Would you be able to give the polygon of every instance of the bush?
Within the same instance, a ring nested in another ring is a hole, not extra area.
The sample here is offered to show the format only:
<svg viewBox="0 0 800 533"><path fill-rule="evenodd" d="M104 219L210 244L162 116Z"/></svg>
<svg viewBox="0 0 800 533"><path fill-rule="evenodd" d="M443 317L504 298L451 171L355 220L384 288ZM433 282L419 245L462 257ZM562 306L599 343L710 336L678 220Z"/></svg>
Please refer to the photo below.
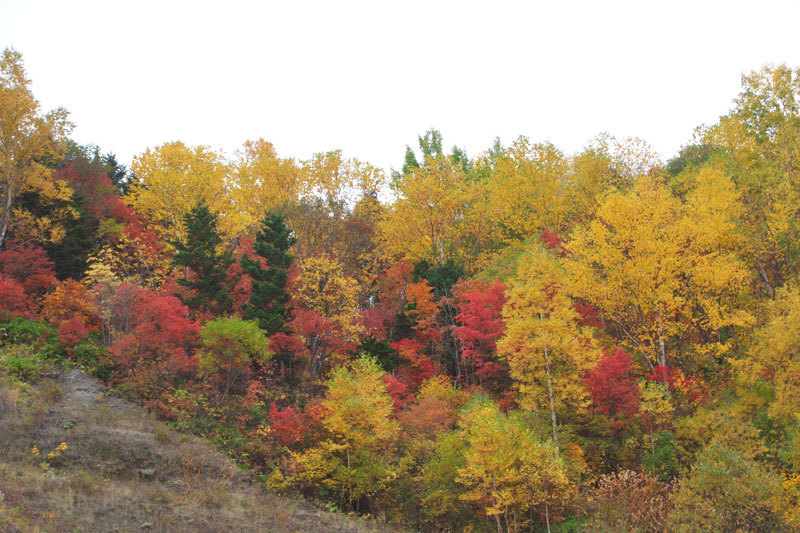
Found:
<svg viewBox="0 0 800 533"><path fill-rule="evenodd" d="M53 330L44 323L28 319L16 317L5 323L0 324L0 341L4 343L13 344L29 344L37 346L41 346L48 342L53 335Z"/></svg>
<svg viewBox="0 0 800 533"><path fill-rule="evenodd" d="M680 487L674 498L675 510L670 517L671 530L682 532L720 531L789 531L783 520L782 511L785 505L780 478L739 452L728 449L719 444L713 444L700 453L690 475L681 482Z"/></svg>
<svg viewBox="0 0 800 533"><path fill-rule="evenodd" d="M4 347L4 352L0 360L0 368L12 376L26 382L30 382L38 378L44 367L43 363L38 354L34 350L32 346L25 344L13 345Z"/></svg>
<svg viewBox="0 0 800 533"><path fill-rule="evenodd" d="M601 476L595 487L589 491L588 497L589 507L588 511L590 516L586 524L586 530L600 532L631 531L661 531L671 508L669 495L670 487L661 484L654 478L646 474L625 470L617 472Z"/></svg>

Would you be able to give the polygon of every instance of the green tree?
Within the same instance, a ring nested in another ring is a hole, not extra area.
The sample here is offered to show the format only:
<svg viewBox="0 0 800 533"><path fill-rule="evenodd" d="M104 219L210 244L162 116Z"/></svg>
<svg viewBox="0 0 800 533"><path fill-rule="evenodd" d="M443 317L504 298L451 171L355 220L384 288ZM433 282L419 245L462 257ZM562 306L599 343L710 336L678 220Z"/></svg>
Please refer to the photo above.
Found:
<svg viewBox="0 0 800 533"><path fill-rule="evenodd" d="M296 241L291 231L285 224L282 215L272 212L263 219L261 228L256 238L254 248L257 258L252 259L243 254L240 262L242 267L253 279L253 289L248 303L244 304L244 318L255 319L262 330L271 335L283 329L289 311L288 304L290 297L286 290L287 271L293 260L293 256L287 252Z"/></svg>
<svg viewBox="0 0 800 533"><path fill-rule="evenodd" d="M230 318L218 318L205 324L200 333L203 347L198 355L198 365L200 374L210 380L217 405L222 404L230 393L235 391L244 392L253 363L264 364L272 355L268 350L268 339L253 321L246 321L232 317Z"/></svg>
<svg viewBox="0 0 800 533"><path fill-rule="evenodd" d="M217 232L217 218L202 201L183 217L187 232L185 241L177 239L171 243L176 249L172 264L187 268L186 276L178 280L178 284L192 290L193 294L183 300L186 305L193 309L218 313L228 311L233 301L224 283L228 268L234 260L230 251L218 252L222 239Z"/></svg>

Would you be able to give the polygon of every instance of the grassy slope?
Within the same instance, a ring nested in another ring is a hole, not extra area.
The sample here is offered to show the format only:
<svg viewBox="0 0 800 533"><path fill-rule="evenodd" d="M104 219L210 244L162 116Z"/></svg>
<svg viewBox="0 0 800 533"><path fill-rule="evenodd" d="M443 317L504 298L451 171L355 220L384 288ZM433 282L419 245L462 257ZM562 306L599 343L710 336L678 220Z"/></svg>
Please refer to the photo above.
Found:
<svg viewBox="0 0 800 533"><path fill-rule="evenodd" d="M376 524L322 511L307 502L268 494L227 458L200 440L175 433L136 406L118 397L108 396L94 379L77 369L53 372L41 377L32 388L0 374L0 531L163 531L168 532L195 531L304 531L315 532L372 531L379 528ZM64 441L68 448L55 458L46 457ZM32 451L34 444L40 452L37 457Z"/></svg>

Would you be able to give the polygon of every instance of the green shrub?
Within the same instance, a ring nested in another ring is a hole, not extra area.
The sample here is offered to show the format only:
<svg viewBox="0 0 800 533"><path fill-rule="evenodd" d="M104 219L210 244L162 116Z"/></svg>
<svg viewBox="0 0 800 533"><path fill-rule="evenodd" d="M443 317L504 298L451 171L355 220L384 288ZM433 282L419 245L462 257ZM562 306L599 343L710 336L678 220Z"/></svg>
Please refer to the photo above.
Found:
<svg viewBox="0 0 800 533"><path fill-rule="evenodd" d="M28 344L40 346L46 343L54 334L54 330L44 323L22 318L14 318L5 323L0 323L0 341L4 344Z"/></svg>
<svg viewBox="0 0 800 533"><path fill-rule="evenodd" d="M3 353L0 357L0 369L22 381L31 382L40 376L44 367L43 362L32 346L27 344L12 344L4 347Z"/></svg>
<svg viewBox="0 0 800 533"><path fill-rule="evenodd" d="M701 452L688 477L683 480L674 498L675 508L670 517L670 531L685 532L726 531L789 531L782 518L785 505L780 478L743 454L726 448L719 444L713 444Z"/></svg>

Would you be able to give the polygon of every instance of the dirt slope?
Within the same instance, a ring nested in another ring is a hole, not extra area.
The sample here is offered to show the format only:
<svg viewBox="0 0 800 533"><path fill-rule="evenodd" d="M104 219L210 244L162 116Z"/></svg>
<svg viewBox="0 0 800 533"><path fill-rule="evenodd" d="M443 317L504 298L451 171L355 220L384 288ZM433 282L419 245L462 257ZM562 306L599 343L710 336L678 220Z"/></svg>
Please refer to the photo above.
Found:
<svg viewBox="0 0 800 533"><path fill-rule="evenodd" d="M137 406L118 397L106 394L98 381L78 370L72 369L41 381L32 390L0 390L0 471L0 531L75 531L252 532L287 531L318 532L350 532L373 531L378 527L373 523L323 511L304 501L279 497L266 493L226 457L198 439L182 436L168 429ZM66 443L66 449L58 450L60 443Z"/></svg>

